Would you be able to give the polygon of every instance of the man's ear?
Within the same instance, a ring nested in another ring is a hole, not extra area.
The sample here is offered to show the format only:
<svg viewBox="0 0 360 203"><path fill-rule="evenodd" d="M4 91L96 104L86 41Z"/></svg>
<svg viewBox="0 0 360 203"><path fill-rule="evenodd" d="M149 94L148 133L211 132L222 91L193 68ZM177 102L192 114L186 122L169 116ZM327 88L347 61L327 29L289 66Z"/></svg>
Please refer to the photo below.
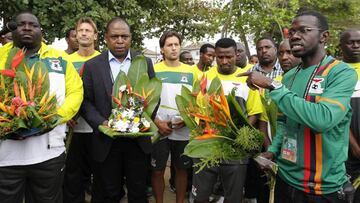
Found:
<svg viewBox="0 0 360 203"><path fill-rule="evenodd" d="M330 36L330 34L328 30L324 31L320 34L320 42L324 44L327 42Z"/></svg>

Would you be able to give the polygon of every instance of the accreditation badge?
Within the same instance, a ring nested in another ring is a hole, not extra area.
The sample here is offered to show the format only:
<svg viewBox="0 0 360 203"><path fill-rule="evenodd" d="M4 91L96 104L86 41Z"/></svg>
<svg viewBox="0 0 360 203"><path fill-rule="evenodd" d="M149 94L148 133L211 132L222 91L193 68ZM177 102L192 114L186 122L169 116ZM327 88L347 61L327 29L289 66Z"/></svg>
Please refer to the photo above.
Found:
<svg viewBox="0 0 360 203"><path fill-rule="evenodd" d="M283 140L281 153L281 157L286 160L291 161L289 162L296 163L297 161L297 141L296 137L294 138L292 138L285 136Z"/></svg>

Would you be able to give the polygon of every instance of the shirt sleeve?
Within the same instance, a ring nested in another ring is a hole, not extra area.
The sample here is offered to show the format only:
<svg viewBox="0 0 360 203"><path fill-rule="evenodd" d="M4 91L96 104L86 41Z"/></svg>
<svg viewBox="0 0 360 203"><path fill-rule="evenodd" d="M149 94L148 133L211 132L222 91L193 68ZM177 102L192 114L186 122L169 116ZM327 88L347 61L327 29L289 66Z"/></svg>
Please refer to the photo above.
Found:
<svg viewBox="0 0 360 203"><path fill-rule="evenodd" d="M275 156L275 157L279 156L281 148L282 142L283 142L284 128L284 122L280 120L277 121L277 127L276 125L277 130L276 131L276 135L274 136L270 146L269 147L267 151L272 152Z"/></svg>
<svg viewBox="0 0 360 203"><path fill-rule="evenodd" d="M63 121L66 122L75 116L79 109L81 105L83 98L83 84L81 79L79 75L72 64L68 62L67 63L65 78L65 98L64 102L58 110L58 114L63 117Z"/></svg>
<svg viewBox="0 0 360 203"><path fill-rule="evenodd" d="M338 67L336 66L331 69L327 77L326 86L321 96L318 96L315 103L306 101L303 98L292 92L284 86L276 90L270 91L270 96L275 102L282 113L286 116L298 123L309 127L318 132L322 132L332 128L341 122L350 109L350 99L357 81L357 75L355 71L348 67ZM348 65L340 64L339 65L347 66Z"/></svg>

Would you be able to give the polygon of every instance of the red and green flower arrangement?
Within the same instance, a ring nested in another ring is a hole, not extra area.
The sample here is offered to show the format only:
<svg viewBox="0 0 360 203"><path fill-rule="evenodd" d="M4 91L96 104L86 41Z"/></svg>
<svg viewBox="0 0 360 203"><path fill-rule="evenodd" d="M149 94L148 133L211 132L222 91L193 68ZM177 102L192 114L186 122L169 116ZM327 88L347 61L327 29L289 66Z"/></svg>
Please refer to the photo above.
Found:
<svg viewBox="0 0 360 203"><path fill-rule="evenodd" d="M25 61L25 49L13 48L10 51L5 67L0 72L0 139L24 139L27 137L42 134L52 129L61 122L61 118L57 113L57 101L55 94L51 94L49 89L50 85L47 66L43 62L39 61L29 68Z"/></svg>
<svg viewBox="0 0 360 203"><path fill-rule="evenodd" d="M189 143L185 149L184 154L190 157L201 159L196 165L199 171L205 167L209 167L217 165L223 161L232 160L237 160L252 157L260 153L263 142L263 135L251 125L245 116L235 98L235 89L229 95L225 96L219 78L215 78L207 89L207 80L204 76L200 81L195 82L192 91L183 86L181 91L181 95L176 96L176 103L182 117L187 127L191 130Z"/></svg>
<svg viewBox="0 0 360 203"><path fill-rule="evenodd" d="M162 84L158 78L153 78L149 79L148 74L147 62L144 56L136 56L132 61L127 76L124 72L120 71L115 81L113 89L112 100L113 109L109 118L108 126L100 125L99 130L105 134L113 138L120 137L129 137L131 138L143 136L153 136L153 141L156 137L158 129L151 119L151 116L159 102Z"/></svg>

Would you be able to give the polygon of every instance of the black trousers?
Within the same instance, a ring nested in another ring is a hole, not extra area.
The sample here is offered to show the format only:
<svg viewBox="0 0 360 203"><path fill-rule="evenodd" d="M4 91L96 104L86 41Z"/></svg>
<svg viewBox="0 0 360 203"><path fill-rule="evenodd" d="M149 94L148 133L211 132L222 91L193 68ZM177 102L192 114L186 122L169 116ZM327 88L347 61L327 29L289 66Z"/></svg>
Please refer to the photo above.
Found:
<svg viewBox="0 0 360 203"><path fill-rule="evenodd" d="M268 182L267 178L265 174L257 165L253 159L249 159L249 163L247 167L247 174L245 184L245 193L244 197L249 199L256 198L257 202L258 203L268 203L269 199L270 189L267 183Z"/></svg>
<svg viewBox="0 0 360 203"><path fill-rule="evenodd" d="M64 203L85 203L85 192L86 188L91 182L92 167L91 146L91 139L92 133L74 133L69 148L66 159L66 165L64 179L63 196L64 194Z"/></svg>
<svg viewBox="0 0 360 203"><path fill-rule="evenodd" d="M318 195L306 193L293 187L289 185L285 182L279 177L278 176L276 180L275 193L275 198L274 202L277 203L346 203L346 201L344 200L340 200L338 197L337 192L329 194L322 195Z"/></svg>
<svg viewBox="0 0 360 203"><path fill-rule="evenodd" d="M0 203L22 203L25 195L25 203L62 203L63 199L62 192L62 188L65 159L65 153L60 155L60 156L41 163L31 165L0 167Z"/></svg>
<svg viewBox="0 0 360 203"><path fill-rule="evenodd" d="M146 182L148 174L148 167L149 163L148 156L142 150L135 139L127 138L116 138L113 142L109 153L105 161L100 163L95 161L94 164L93 176L94 176L93 190L92 203L118 203L121 198L121 193L122 181L125 176L125 182L128 192L128 203L147 203L146 188Z"/></svg>

